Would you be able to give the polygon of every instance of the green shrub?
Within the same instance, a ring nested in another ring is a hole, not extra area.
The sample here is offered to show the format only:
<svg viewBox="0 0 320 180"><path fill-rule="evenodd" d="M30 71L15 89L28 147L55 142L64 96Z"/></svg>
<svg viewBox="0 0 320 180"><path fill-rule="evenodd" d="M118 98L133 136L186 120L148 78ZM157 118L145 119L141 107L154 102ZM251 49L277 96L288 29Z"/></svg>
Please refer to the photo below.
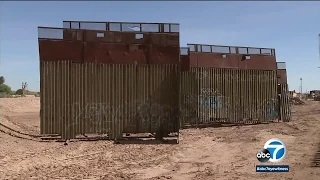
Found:
<svg viewBox="0 0 320 180"><path fill-rule="evenodd" d="M22 95L23 94L23 90L22 89L18 89L15 93L17 95Z"/></svg>
<svg viewBox="0 0 320 180"><path fill-rule="evenodd" d="M11 87L5 84L0 84L0 93L10 94L12 91L11 92Z"/></svg>

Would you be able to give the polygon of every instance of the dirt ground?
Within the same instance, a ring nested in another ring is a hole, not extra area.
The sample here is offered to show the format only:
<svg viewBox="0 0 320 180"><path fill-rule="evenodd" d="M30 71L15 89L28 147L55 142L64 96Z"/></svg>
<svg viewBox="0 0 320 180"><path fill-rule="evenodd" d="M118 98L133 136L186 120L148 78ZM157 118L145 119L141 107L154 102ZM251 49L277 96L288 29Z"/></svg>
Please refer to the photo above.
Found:
<svg viewBox="0 0 320 180"><path fill-rule="evenodd" d="M310 167L311 163L315 156L316 152L320 150L320 102L309 101L306 105L294 106L292 111L293 119L291 123L278 123L248 126L181 130L180 144L172 145L165 144L147 145L143 144L139 145L118 145L108 141L96 141L90 142L86 141L72 142L66 146L60 142L38 142L32 137L20 134L19 138L13 136L18 135L14 130L33 135L39 135L39 113L40 103L39 98L33 97L22 98L0 99L1 112L1 123L11 129L0 126L0 179L105 179L109 180L116 179L179 179L183 180L190 179L221 179L225 180L238 179L300 179L313 180L320 179L320 167ZM290 165L290 173L255 173L255 165L260 163L256 158L256 154L270 138L279 138L287 145L287 157L279 164Z"/></svg>

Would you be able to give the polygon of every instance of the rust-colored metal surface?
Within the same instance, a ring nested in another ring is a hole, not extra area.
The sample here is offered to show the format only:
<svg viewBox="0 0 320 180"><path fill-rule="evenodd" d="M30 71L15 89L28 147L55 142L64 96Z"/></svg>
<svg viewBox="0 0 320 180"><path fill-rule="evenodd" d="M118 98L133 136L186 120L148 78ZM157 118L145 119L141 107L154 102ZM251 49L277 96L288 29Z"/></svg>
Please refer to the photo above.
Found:
<svg viewBox="0 0 320 180"><path fill-rule="evenodd" d="M190 52L189 55L190 63L190 67L198 67L198 58L196 53L192 52Z"/></svg>
<svg viewBox="0 0 320 180"><path fill-rule="evenodd" d="M203 125L215 123L233 123L246 124L265 123L276 120L290 121L290 116L288 102L284 94L288 94L286 72L281 63L276 64L275 49L244 47L190 44L184 48L180 48L179 31L179 24L167 23L140 23L104 22L63 21L64 28L39 27L39 36L41 104L41 134L60 134L64 140L74 138L79 134L93 133L107 134L110 139L121 139L124 133L155 133L163 137L172 132L178 132L180 127Z"/></svg>
<svg viewBox="0 0 320 180"><path fill-rule="evenodd" d="M143 45L130 45L109 43L89 42L85 42L84 45L84 60L85 62L94 63L102 63L123 64L147 64L147 59L145 55L145 49L147 49L147 46Z"/></svg>
<svg viewBox="0 0 320 180"><path fill-rule="evenodd" d="M150 49L150 53L149 60L150 58L149 64L179 64L180 51L178 45L177 47L167 46L153 45L148 49Z"/></svg>
<svg viewBox="0 0 320 180"><path fill-rule="evenodd" d="M273 56L262 55L258 55L252 54L254 55L249 55L250 59L241 60L246 56L237 55L239 56L239 69L248 69L265 70L276 70L276 58Z"/></svg>
<svg viewBox="0 0 320 180"><path fill-rule="evenodd" d="M289 98L290 98L288 87L288 84L279 84L278 86L280 97L280 102L279 100L280 106L280 119L284 122L289 122L291 119L291 113L290 102Z"/></svg>
<svg viewBox="0 0 320 180"><path fill-rule="evenodd" d="M172 34L168 33L153 33L141 32L143 33L137 32L112 32L106 31L88 30L69 30L71 31L79 31L83 32L83 40L86 42L95 42L114 43L135 44L151 44L160 45L179 46L179 34L177 33ZM63 30L66 31L64 32L69 31L68 29ZM73 39L76 39L75 35Z"/></svg>
<svg viewBox="0 0 320 180"><path fill-rule="evenodd" d="M83 45L81 41L70 41L50 40L39 40L39 53L40 61L54 61L65 60L69 60L73 62L82 62L82 49Z"/></svg>
<svg viewBox="0 0 320 180"><path fill-rule="evenodd" d="M41 92L41 108L40 113L41 119L40 126L41 134L60 134L63 139L73 139L79 134L95 133L102 134L108 134L110 139L121 139L124 133L156 133L165 137L171 132L179 132L179 126L178 112L179 108L179 97L178 66L174 65L121 65L90 63L72 63L69 61L62 61L56 62L42 61L40 66Z"/></svg>
<svg viewBox="0 0 320 180"><path fill-rule="evenodd" d="M188 47L180 47L180 68L182 69L179 69L183 72L184 71L189 71L190 69L190 52Z"/></svg>
<svg viewBox="0 0 320 180"><path fill-rule="evenodd" d="M190 65L193 67L205 67L218 68L241 69L245 69L268 70L277 70L275 55L275 49L259 48L245 47L223 46L211 45L191 44L187 44L190 49Z"/></svg>
<svg viewBox="0 0 320 180"><path fill-rule="evenodd" d="M287 76L286 67L286 63L284 62L277 62L277 72L278 84L287 84Z"/></svg>
<svg viewBox="0 0 320 180"><path fill-rule="evenodd" d="M279 103L278 99L276 71L249 70L231 69L201 68L192 67L190 71L182 73L181 82L181 122L181 126L193 126L217 123L248 123L252 124L259 123L265 123L280 119Z"/></svg>
<svg viewBox="0 0 320 180"><path fill-rule="evenodd" d="M71 60L75 62L93 62L102 63L125 64L179 64L179 33L173 32L175 33L167 32L169 33L143 32L139 33L133 32L116 32L97 30L69 29L44 27L39 27L39 46L40 60L48 60L52 61L67 60ZM51 55L50 52L55 52L55 55ZM51 51L53 47L55 50ZM59 52L65 52L63 53L57 53Z"/></svg>
<svg viewBox="0 0 320 180"><path fill-rule="evenodd" d="M185 71L189 71L190 69L190 59L189 48L187 47L180 47L180 67L182 72Z"/></svg>
<svg viewBox="0 0 320 180"><path fill-rule="evenodd" d="M287 76L286 69L279 69L277 70L278 84L287 84Z"/></svg>
<svg viewBox="0 0 320 180"><path fill-rule="evenodd" d="M206 53L204 53L190 52L190 58L192 62L196 62L197 63L196 66L192 66L195 67L202 67L221 68L238 68L239 66L239 56L237 55L228 55L225 57L224 58L222 54Z"/></svg>
<svg viewBox="0 0 320 180"><path fill-rule="evenodd" d="M189 71L190 67L190 59L188 55L180 55L181 69L181 71Z"/></svg>

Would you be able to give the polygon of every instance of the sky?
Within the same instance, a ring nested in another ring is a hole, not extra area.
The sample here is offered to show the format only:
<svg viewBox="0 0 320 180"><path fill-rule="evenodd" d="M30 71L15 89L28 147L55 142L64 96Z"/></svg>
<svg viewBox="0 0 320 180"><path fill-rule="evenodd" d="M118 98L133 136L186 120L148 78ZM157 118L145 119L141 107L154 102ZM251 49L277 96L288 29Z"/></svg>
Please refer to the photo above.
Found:
<svg viewBox="0 0 320 180"><path fill-rule="evenodd" d="M276 48L276 58L278 62L286 62L289 89L298 91L301 77L303 81L303 91L309 91L315 89L320 89L320 62L319 51L320 15L320 2L192 2L183 2L179 1L173 2L94 2L90 1L74 2L7 2L0 1L0 75L4 76L7 84L14 90L21 88L21 82L28 82L28 90L40 91L38 37L37 26L62 27L62 20L69 20L143 22L165 22L180 23L180 36L181 46L186 46L187 43L240 46Z"/></svg>

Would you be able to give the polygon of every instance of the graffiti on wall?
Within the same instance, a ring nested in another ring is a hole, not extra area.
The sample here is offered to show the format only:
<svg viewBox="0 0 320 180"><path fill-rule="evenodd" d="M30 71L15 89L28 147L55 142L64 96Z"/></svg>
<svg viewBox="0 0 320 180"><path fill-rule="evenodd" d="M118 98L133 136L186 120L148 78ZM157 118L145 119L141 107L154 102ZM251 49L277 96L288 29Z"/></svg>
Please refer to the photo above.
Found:
<svg viewBox="0 0 320 180"><path fill-rule="evenodd" d="M199 97L200 101L200 107L210 109L219 109L223 107L223 96L207 96L203 95Z"/></svg>
<svg viewBox="0 0 320 180"><path fill-rule="evenodd" d="M276 111L274 107L268 107L266 113L267 113L267 117L269 120L273 119L277 119L279 116L278 112Z"/></svg>
<svg viewBox="0 0 320 180"><path fill-rule="evenodd" d="M223 104L224 96L222 96L218 90L211 88L202 88L200 92L201 92L200 96L199 97L199 103L201 108L212 109L219 109L223 107Z"/></svg>
<svg viewBox="0 0 320 180"><path fill-rule="evenodd" d="M163 124L161 123L169 122L169 120L172 120L172 117L176 117L177 115L175 112L175 108L169 105L165 104L154 103L150 98L142 100L138 100L136 101L137 113L138 118L141 119L142 125L145 126L150 126L151 123L154 128L158 128ZM169 125L173 125L171 124L169 123Z"/></svg>
<svg viewBox="0 0 320 180"><path fill-rule="evenodd" d="M269 99L265 100L261 106L267 107L266 108L266 112L267 118L268 120L277 119L279 118L279 112L278 108L279 104L277 103L279 103L277 99Z"/></svg>
<svg viewBox="0 0 320 180"><path fill-rule="evenodd" d="M202 96L203 95L221 95L221 93L217 90L213 88L201 88L200 92Z"/></svg>
<svg viewBox="0 0 320 180"><path fill-rule="evenodd" d="M151 128L154 130L160 127L162 123L167 124L171 130L174 125L174 119L179 118L184 119L184 122L195 122L195 118L200 118L200 121L209 121L213 118L219 119L223 118L229 121L235 121L239 118L245 118L249 117L256 118L276 119L279 118L278 101L277 99L268 99L256 105L256 110L240 103L240 101L244 101L246 97L237 97L238 100L231 101L232 98L223 96L220 92L214 89L207 88L203 88L200 95L191 94L187 94L183 96L181 107L173 107L167 104L160 104L152 101L151 98L141 99L124 103L120 106L111 105L107 103L87 103L83 104L77 103L72 104L72 114L69 123L69 127L75 128L80 126L73 126L78 124L85 123L86 130L92 132L100 131L109 133L114 126L119 126L120 123L122 128L131 126L136 127L136 121L140 121L139 126L144 129ZM64 122L67 117L63 117L59 119ZM255 104L256 102L251 102Z"/></svg>
<svg viewBox="0 0 320 180"><path fill-rule="evenodd" d="M110 125L113 121L113 120L117 121L121 118L121 114L117 112L119 112L119 108L114 108L107 103L87 103L81 108L82 106L78 103L72 103L71 108L72 114L71 121L68 125L68 127L74 127L82 123L85 123L86 127L87 127L89 132L93 131L94 127L98 126L102 132L110 132L110 128L102 128L101 124L106 123L110 123Z"/></svg>
<svg viewBox="0 0 320 180"><path fill-rule="evenodd" d="M228 119L228 121L238 121L242 119L259 119L260 121L271 120L279 119L279 105L277 99L265 99L264 101L252 100L249 101L247 97L243 96L231 97L227 97L222 95L218 91L211 89L201 89L202 95L186 95L183 97L188 97L188 103L193 105L182 106L182 111L187 115L193 113L193 115L197 114L201 121L210 121L210 118L221 119ZM188 122L188 119L183 120ZM187 118L188 116L184 117Z"/></svg>
<svg viewBox="0 0 320 180"><path fill-rule="evenodd" d="M79 103L72 103L71 108L72 113L70 121L68 124L67 128L76 128L79 124L84 123L88 131L93 132L96 126L99 130L99 131L104 132L111 133L111 127L122 124L124 127L135 126L136 123L131 123L136 120L140 120L140 126L145 129L147 127L151 127L152 124L152 129L156 129L160 127L162 123L167 123L168 128L172 129L173 123L172 119L178 116L176 109L179 109L166 104L161 104L152 102L150 98L146 99L139 99L134 101L128 102L124 102L122 106L117 106L111 105L107 103L87 103L83 106ZM102 124L108 124L103 128ZM60 122L61 121L66 118L60 118Z"/></svg>

